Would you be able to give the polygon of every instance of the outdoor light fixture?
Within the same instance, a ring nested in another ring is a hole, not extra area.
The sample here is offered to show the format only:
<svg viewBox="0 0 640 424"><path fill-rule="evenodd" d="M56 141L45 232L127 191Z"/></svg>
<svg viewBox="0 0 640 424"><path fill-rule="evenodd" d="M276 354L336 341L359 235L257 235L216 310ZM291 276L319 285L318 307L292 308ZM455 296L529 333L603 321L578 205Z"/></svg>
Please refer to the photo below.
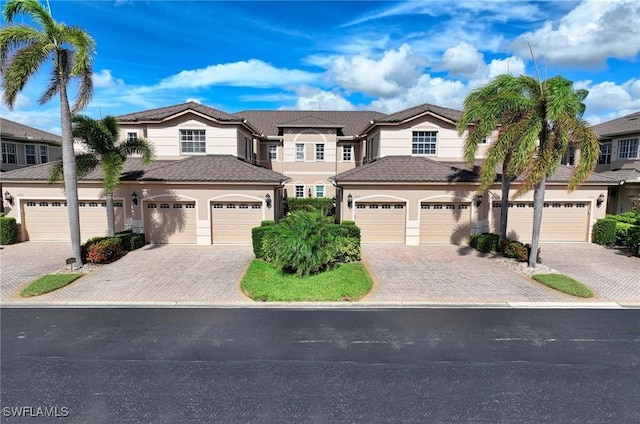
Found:
<svg viewBox="0 0 640 424"><path fill-rule="evenodd" d="M310 187L308 190L308 197L311 198L312 196L312 191Z"/></svg>
<svg viewBox="0 0 640 424"><path fill-rule="evenodd" d="M332 198L332 204L335 206L337 204L337 200L335 196Z"/></svg>
<svg viewBox="0 0 640 424"><path fill-rule="evenodd" d="M14 202L13 196L7 191L5 191L4 196L5 201L11 205L13 205L13 200Z"/></svg>
<svg viewBox="0 0 640 424"><path fill-rule="evenodd" d="M604 201L605 199L605 197L603 193L601 193L596 200L598 208L599 207L600 207Z"/></svg>
<svg viewBox="0 0 640 424"><path fill-rule="evenodd" d="M483 196L481 195L477 195L476 198L476 204L477 208L478 206L479 208L483 201Z"/></svg>
<svg viewBox="0 0 640 424"><path fill-rule="evenodd" d="M347 197L347 201L348 207L349 208L351 209L353 206L353 197L350 193Z"/></svg>
<svg viewBox="0 0 640 424"><path fill-rule="evenodd" d="M271 208L272 200L271 202L271 197L269 193L267 193L265 197L265 201L267 208Z"/></svg>
<svg viewBox="0 0 640 424"><path fill-rule="evenodd" d="M138 202L137 193L134 191L131 196L131 200L133 204L134 205L138 205Z"/></svg>

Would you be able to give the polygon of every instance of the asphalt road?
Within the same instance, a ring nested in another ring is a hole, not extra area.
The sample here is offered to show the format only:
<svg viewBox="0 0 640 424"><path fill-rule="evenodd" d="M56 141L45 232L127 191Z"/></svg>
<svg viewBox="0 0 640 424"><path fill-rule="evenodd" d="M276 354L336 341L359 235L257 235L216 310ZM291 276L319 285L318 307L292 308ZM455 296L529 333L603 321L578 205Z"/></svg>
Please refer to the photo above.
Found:
<svg viewBox="0 0 640 424"><path fill-rule="evenodd" d="M345 310L212 309L15 309L1 309L1 422L120 423L392 423L413 422L438 423L640 423L640 310L537 310L433 309Z"/></svg>

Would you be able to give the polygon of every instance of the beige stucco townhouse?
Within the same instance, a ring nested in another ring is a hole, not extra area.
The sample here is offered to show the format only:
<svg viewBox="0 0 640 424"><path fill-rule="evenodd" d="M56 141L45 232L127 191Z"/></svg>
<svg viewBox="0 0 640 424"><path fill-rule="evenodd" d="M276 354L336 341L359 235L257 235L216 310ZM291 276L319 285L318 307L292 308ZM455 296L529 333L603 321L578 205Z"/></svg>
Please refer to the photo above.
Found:
<svg viewBox="0 0 640 424"><path fill-rule="evenodd" d="M282 215L284 197L335 197L338 216L343 220L354 220L362 228L363 243L431 244L464 242L470 233L496 230L500 197L499 184L483 193L477 193L476 172L462 164L464 136L458 136L455 128L460 111L426 104L389 115L367 111L244 111L231 114L191 102L183 104L119 116L122 137L145 137L155 145L157 160L152 165L142 166L138 158L129 159L116 196L119 227L143 231L151 243L213 244L250 243L251 229L265 219L277 219ZM573 167L564 165L549 179L543 222L542 241L589 241L592 224L605 214L608 187L619 183L610 177L594 174L577 190L568 194L566 188ZM15 200L9 211L22 225L22 239L67 241L66 214L62 186L46 184L50 164L9 172L4 183ZM106 220L99 171L79 182L83 238L106 233ZM531 234L532 194L528 193L511 204L509 231L512 237L528 242ZM477 160L482 161L490 142L490 138L478 151Z"/></svg>

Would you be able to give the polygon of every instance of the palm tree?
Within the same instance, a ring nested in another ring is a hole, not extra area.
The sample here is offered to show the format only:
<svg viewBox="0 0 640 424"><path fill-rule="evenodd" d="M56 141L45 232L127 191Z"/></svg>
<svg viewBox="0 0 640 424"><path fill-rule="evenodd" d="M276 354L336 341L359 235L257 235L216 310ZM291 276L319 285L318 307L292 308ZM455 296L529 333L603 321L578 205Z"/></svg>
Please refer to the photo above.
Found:
<svg viewBox="0 0 640 424"><path fill-rule="evenodd" d="M562 77L557 76L544 81L524 75L517 77L503 75L488 83L500 85L497 96L504 97L504 111L497 107L503 102L488 102L489 116L497 116L501 126L499 138L494 144L500 145L500 150L504 150L507 145L513 146L512 152L507 159L507 177L523 173L523 180L514 197L518 197L533 188L534 192L534 210L531 249L528 263L530 267L534 267L536 263L545 193L546 180L554 172L571 143L579 150L579 158L568 185L570 191L578 187L594 169L598 158L599 146L597 138L589 126L582 118L585 108L583 101L589 93L585 90L574 90L572 82ZM487 131L488 122L483 124L479 122L476 131L471 131L469 143L477 143L476 139L483 132ZM491 162L483 164L483 172L490 172ZM495 154L490 159L494 161L499 155ZM493 162L494 169L499 162Z"/></svg>
<svg viewBox="0 0 640 424"><path fill-rule="evenodd" d="M39 104L44 104L58 94L60 101L60 113L62 136L62 155L65 172L64 184L67 201L71 244L76 268L82 267L80 243L80 229L75 156L72 137L71 116L81 110L88 104L93 92L92 73L92 62L95 51L95 42L87 32L80 28L56 22L50 13L36 0L7 0L3 10L3 17L9 25L0 30L0 71L2 75L3 101L11 110L18 94L45 63L51 59L53 63L47 88L39 100ZM78 93L71 111L67 91L68 84L73 80L78 80ZM21 14L27 15L39 28L23 24L12 24L15 17Z"/></svg>
<svg viewBox="0 0 640 424"><path fill-rule="evenodd" d="M83 115L77 115L72 118L73 130L73 136L82 142L89 151L76 155L78 177L83 177L100 165L103 171L104 189L106 197L108 232L108 236L115 236L115 220L113 195L119 183L126 158L132 155L141 155L143 164L150 164L154 159L154 153L153 146L144 138L130 138L124 141L119 140L119 128L116 118L112 116L108 116L99 121ZM50 177L50 182L60 181L63 173L63 167L58 164L52 170Z"/></svg>

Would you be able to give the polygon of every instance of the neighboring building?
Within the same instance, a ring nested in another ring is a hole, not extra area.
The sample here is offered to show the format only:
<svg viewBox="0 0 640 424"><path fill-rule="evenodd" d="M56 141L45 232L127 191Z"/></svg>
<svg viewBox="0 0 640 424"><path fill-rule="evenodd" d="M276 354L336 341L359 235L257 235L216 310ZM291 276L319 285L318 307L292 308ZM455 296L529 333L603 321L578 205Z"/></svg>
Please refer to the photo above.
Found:
<svg viewBox="0 0 640 424"><path fill-rule="evenodd" d="M2 155L2 161L0 170L3 172L58 160L61 158L61 144L62 140L60 136L12 121L0 117L0 140Z"/></svg>
<svg viewBox="0 0 640 424"><path fill-rule="evenodd" d="M636 205L640 197L640 111L631 114L592 126L600 141L600 155L596 171L602 175L618 180L618 186L609 188L607 208L607 213L614 214L629 211Z"/></svg>
<svg viewBox="0 0 640 424"><path fill-rule="evenodd" d="M354 220L362 229L362 243L434 244L443 243L463 243L472 232L495 231L498 226L500 199L499 183L483 193L478 194L477 169L468 169L463 162L464 135L457 135L456 124L462 112L427 104L389 115L367 111L244 111L231 114L192 102L119 116L122 138L145 137L155 145L157 162L144 167L138 158L128 159L121 184L115 192L118 227L144 231L151 243L230 244L251 242L251 229L265 219L277 219L283 215L283 197L335 197L337 214L341 220ZM604 216L605 208L599 200L616 181L604 175L594 174L579 188L569 194L566 189L573 167L562 165L547 183L546 208L543 216L542 241L589 241L594 220ZM6 173L4 183L15 202L8 214L21 222L23 240L68 240L64 194L61 187L46 184L50 164ZM83 238L106 233L106 216L101 191L100 172L78 181ZM524 241L531 239L532 192L511 203L509 235ZM485 156L494 134L478 149L477 160ZM512 195L519 187L515 181Z"/></svg>

